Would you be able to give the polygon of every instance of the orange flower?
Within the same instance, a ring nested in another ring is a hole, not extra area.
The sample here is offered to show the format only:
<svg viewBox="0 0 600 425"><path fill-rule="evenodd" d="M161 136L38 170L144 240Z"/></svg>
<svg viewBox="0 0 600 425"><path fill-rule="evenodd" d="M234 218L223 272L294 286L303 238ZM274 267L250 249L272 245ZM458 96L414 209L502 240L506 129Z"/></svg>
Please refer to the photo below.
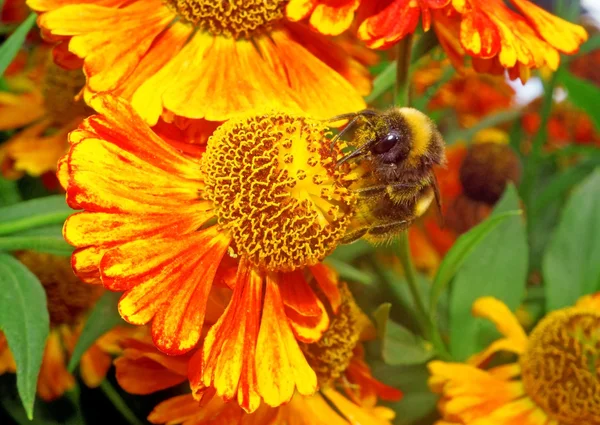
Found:
<svg viewBox="0 0 600 425"><path fill-rule="evenodd" d="M588 37L587 33L583 27L568 22L553 15L527 0L510 0L516 11L507 7L503 0L452 0L452 7L434 13L434 27L441 44L456 68L462 68L465 55L473 57L473 66L476 71L501 74L506 67L512 80L519 76L523 82L528 79L531 69L538 69L546 65L553 70L557 70L560 60L559 53L574 54Z"/></svg>
<svg viewBox="0 0 600 425"><path fill-rule="evenodd" d="M579 301L575 306L551 312L527 336L515 317L503 303L491 297L477 299L473 307L473 315L491 320L503 336L482 352L471 357L465 364L436 361L428 363L431 374L429 383L432 390L442 396L438 406L443 419L435 425L477 425L481 424L508 425L565 425L594 424L600 422L600 401L594 395L600 391L600 378L597 361L599 354L597 340L600 315L596 297L587 297ZM483 366L494 354L501 351L517 354L517 361L487 369Z"/></svg>
<svg viewBox="0 0 600 425"><path fill-rule="evenodd" d="M400 392L377 381L371 375L369 366L364 362L362 347L359 341L371 334L371 324L355 304L346 288L343 284L341 288L342 298L338 314L331 316L332 325L321 341L311 344L303 344L302 348L311 366L319 375L320 391L311 395L303 395L295 392L288 404L276 407L261 404L253 413L246 413L235 403L229 403L216 395L199 403L188 393L165 400L150 413L148 420L153 423L184 424L217 423L225 425L252 424L260 425L264 424L281 425L292 423L321 425L358 423L388 425L395 414L390 410L377 405L377 399L398 400L401 396ZM115 361L117 381L126 391L136 394L147 394L177 385L187 380L189 356L170 357L158 352L149 341L139 338L123 341L123 354Z"/></svg>
<svg viewBox="0 0 600 425"><path fill-rule="evenodd" d="M42 284L46 293L51 328L43 356L37 387L37 393L43 400L50 401L58 398L75 385L75 379L66 368L68 356L73 350L85 323L85 315L95 302L103 290L82 284L72 273L68 258L26 251L15 254L16 257L36 275ZM119 341L126 336L133 335L129 329L115 328L102 336L82 355L80 363L80 373L84 383L90 387L97 387L104 379L112 362L111 355L120 352ZM0 331L0 375L7 372L15 373L16 365L3 334Z"/></svg>
<svg viewBox="0 0 600 425"><path fill-rule="evenodd" d="M365 68L332 42L303 26L284 20L284 0L236 0L218 4L211 0L92 0L28 0L29 6L41 14L38 21L46 40L59 43L55 49L55 58L61 65L73 68L82 66L87 77L86 100L93 93L110 91L129 100L140 115L153 127L161 116L170 122L178 122L177 117L221 122L244 113L284 110L301 112L306 115L323 118L364 108L363 91L359 93L354 87L370 90L369 75ZM203 125L201 120L192 125Z"/></svg>
<svg viewBox="0 0 600 425"><path fill-rule="evenodd" d="M471 127L487 116L499 111L508 109L513 105L514 89L508 84L503 76L494 76L476 73L473 69L465 69L463 73L454 76L439 88L429 103L427 109L431 111L437 110L452 109L456 114L461 126L466 128ZM435 61L431 60L425 62L423 66L416 70L412 76L413 86L417 94L423 94L433 85L437 83L442 77L446 68L450 66L449 61Z"/></svg>
<svg viewBox="0 0 600 425"><path fill-rule="evenodd" d="M210 329L189 367L198 371L191 383L198 398L212 387L226 400L236 398L246 411L254 411L262 400L274 407L290 400L295 388L302 395L313 394L317 386L316 374L308 365L296 341L317 341L329 325L327 309L337 310L341 301L334 274L318 262L333 250L347 228L356 201L344 174L349 168L335 166L341 147L330 149L323 122L284 114L248 116L228 121L214 132L201 159L184 155L156 135L125 101L108 96L94 98L91 105L101 114L86 119L78 129L70 134L71 150L60 162L58 176L66 190L69 206L85 210L68 218L64 228L65 239L77 248L71 260L76 274L89 283L101 283L112 291L125 291L118 305L122 316L132 324L152 323L152 338L157 347L168 354L182 355L194 348L200 339L211 287L225 284L234 290L227 309Z"/></svg>
<svg viewBox="0 0 600 425"><path fill-rule="evenodd" d="M546 147L550 150L564 147L572 143L580 145L591 145L600 146L600 135L589 115L585 111L578 109L568 101L563 101L554 104L547 125L547 129L548 137L546 143ZM537 99L528 106L529 111L522 117L522 125L527 134L531 136L535 135L539 130L541 119L539 112L539 107L541 103L541 99Z"/></svg>
<svg viewBox="0 0 600 425"><path fill-rule="evenodd" d="M507 67L512 78L520 77L524 80L528 77L530 69L546 65L555 70L559 63L559 52L573 54L588 37L583 27L569 23L549 13L526 0L510 0L518 13L506 6L503 0L375 0L371 1L291 0L286 11L291 20L300 20L310 16L310 24L313 29L326 34L338 34L349 28L356 12L358 24L358 37L366 42L369 47L379 49L387 48L415 31L420 19L426 32L433 25L439 40L456 68L462 69L465 55L473 57L473 66L479 72L501 73Z"/></svg>
<svg viewBox="0 0 600 425"><path fill-rule="evenodd" d="M81 89L85 82L83 74L79 71L65 71L48 60L49 51L42 47L32 53L30 60L34 65L30 68L25 67L7 78L7 83L15 92L0 92L0 130L18 130L14 136L0 146L0 171L5 178L19 178L25 173L36 176L55 171L58 159L66 152L68 146L67 133L75 128L89 111L82 101L76 101L75 97Z"/></svg>
<svg viewBox="0 0 600 425"><path fill-rule="evenodd" d="M385 48L407 35L414 32L422 16L424 29L428 30L431 22L431 9L438 9L446 6L451 0L340 0L290 0L286 10L286 14L290 20L297 21L310 17L309 22L312 28L324 34L337 35L350 28L356 13L361 24L358 30L359 37L367 42L370 48Z"/></svg>

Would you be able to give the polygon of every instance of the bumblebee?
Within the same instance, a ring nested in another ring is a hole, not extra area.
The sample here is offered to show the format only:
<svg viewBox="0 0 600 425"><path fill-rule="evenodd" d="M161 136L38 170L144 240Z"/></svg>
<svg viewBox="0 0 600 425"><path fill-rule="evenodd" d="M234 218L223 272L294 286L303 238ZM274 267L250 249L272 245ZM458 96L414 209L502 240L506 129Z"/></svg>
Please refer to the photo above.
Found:
<svg viewBox="0 0 600 425"><path fill-rule="evenodd" d="M353 181L350 188L355 191L358 201L358 208L347 233L341 242L350 243L363 238L375 243L389 241L399 233L405 230L435 202L441 213L441 201L433 166L445 164L445 146L442 136L431 119L418 110L406 107L396 107L384 112L369 110L334 117L329 121L349 120L347 126L331 140L332 145L353 130L354 134L347 142L354 150L337 161L337 167L350 167Z"/></svg>

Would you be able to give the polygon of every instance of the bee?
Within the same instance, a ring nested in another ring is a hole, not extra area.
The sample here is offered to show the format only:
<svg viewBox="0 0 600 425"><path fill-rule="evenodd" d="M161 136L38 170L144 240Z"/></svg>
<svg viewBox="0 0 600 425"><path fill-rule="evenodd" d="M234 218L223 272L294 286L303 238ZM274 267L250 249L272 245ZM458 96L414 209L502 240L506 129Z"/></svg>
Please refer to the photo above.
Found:
<svg viewBox="0 0 600 425"><path fill-rule="evenodd" d="M351 165L353 182L349 187L356 193L358 201L357 213L353 218L348 231L341 242L350 243L363 238L375 243L389 241L395 236L406 229L430 207L434 200L441 213L441 200L433 166L445 164L445 145L442 137L433 121L427 116L416 109L405 107L395 107L384 112L368 110L337 116L328 121L349 120L347 126L331 140L332 149L337 141L353 130L354 134L346 143L355 149L338 160L336 167Z"/></svg>

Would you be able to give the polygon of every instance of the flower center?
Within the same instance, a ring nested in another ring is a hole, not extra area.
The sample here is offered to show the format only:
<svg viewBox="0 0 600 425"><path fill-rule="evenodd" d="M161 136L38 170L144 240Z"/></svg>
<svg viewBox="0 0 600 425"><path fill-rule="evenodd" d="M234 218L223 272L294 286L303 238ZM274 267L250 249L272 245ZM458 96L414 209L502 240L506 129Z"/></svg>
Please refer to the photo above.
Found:
<svg viewBox="0 0 600 425"><path fill-rule="evenodd" d="M553 312L540 322L531 334L526 352L521 356L522 380L526 392L542 409L560 423L566 425L600 425L600 312L591 308L574 307Z"/></svg>
<svg viewBox="0 0 600 425"><path fill-rule="evenodd" d="M485 143L478 143L471 146L461 166L460 173L460 180L466 195L475 200L485 202L491 205L495 204L500 198L508 181L519 182L521 171L519 159L508 145L492 142Z"/></svg>
<svg viewBox="0 0 600 425"><path fill-rule="evenodd" d="M81 69L73 70L66 70L49 61L46 70L43 85L44 104L47 112L57 125L66 125L77 117L84 117L91 114L92 110L86 106L84 100L75 100L75 97L85 85L86 79Z"/></svg>
<svg viewBox="0 0 600 425"><path fill-rule="evenodd" d="M340 288L343 302L337 315L332 318L330 326L319 341L310 344L300 343L301 348L309 364L316 374L321 388L331 385L336 379L340 377L349 366L353 356L354 349L359 341L360 333L358 326L358 318L361 313L346 285L342 284Z"/></svg>
<svg viewBox="0 0 600 425"><path fill-rule="evenodd" d="M73 324L93 306L103 291L101 285L89 285L82 282L75 276L72 270L69 258L28 251L23 251L15 254L16 258L38 277L44 288L46 294L51 326L56 326L62 324Z"/></svg>
<svg viewBox="0 0 600 425"><path fill-rule="evenodd" d="M193 25L214 35L222 35L235 38L248 38L268 31L273 23L280 20L284 17L284 1L277 0L164 0L168 6L174 10L181 19Z"/></svg>
<svg viewBox="0 0 600 425"><path fill-rule="evenodd" d="M480 223L491 214L493 207L484 202L474 200L465 194L461 194L449 204L444 218L446 226L454 231L458 234L463 234Z"/></svg>
<svg viewBox="0 0 600 425"><path fill-rule="evenodd" d="M242 255L259 268L275 271L289 271L308 265L316 264L335 248L338 241L344 234L356 201L354 194L341 184L344 167L336 168L334 163L341 155L340 148L330 149L326 133L327 128L319 121L282 114L272 114L230 120L218 128L210 138L202 162L205 184L204 197L212 201L219 225L232 235L232 255Z"/></svg>

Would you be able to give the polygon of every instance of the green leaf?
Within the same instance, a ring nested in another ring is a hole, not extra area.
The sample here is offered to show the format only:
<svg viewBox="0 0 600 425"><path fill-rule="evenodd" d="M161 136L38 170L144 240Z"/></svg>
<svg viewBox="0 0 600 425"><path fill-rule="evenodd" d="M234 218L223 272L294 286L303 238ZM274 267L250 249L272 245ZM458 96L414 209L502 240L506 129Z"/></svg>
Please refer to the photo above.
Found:
<svg viewBox="0 0 600 425"><path fill-rule="evenodd" d="M590 36L590 37L586 42L582 44L576 56L581 56L590 53L595 50L600 49L600 34L595 34Z"/></svg>
<svg viewBox="0 0 600 425"><path fill-rule="evenodd" d="M373 81L373 87L371 93L365 97L366 102L370 103L376 99L392 87L395 83L397 67L397 63L393 61L378 75L377 75Z"/></svg>
<svg viewBox="0 0 600 425"><path fill-rule="evenodd" d="M435 308L441 295L457 272L477 247L481 243L485 240L488 235L507 219L521 214L521 210L516 210L497 213L491 216L478 225L459 237L445 256L437 271L431 290L430 303L430 311L435 311Z"/></svg>
<svg viewBox="0 0 600 425"><path fill-rule="evenodd" d="M28 33L35 23L36 17L36 13L31 13L19 26L14 32L0 47L0 76L2 76L16 55L23 44Z"/></svg>
<svg viewBox="0 0 600 425"><path fill-rule="evenodd" d="M547 208L551 202L562 197L577 184L587 177L596 167L600 166L600 157L587 160L567 169L563 172L554 176L542 192L538 195L534 201L530 215L536 216L541 211Z"/></svg>
<svg viewBox="0 0 600 425"><path fill-rule="evenodd" d="M5 179L0 176L0 207L11 205L17 203L21 201L21 197L19 193L17 185L15 181Z"/></svg>
<svg viewBox="0 0 600 425"><path fill-rule="evenodd" d="M121 294L107 291L98 301L94 307L85 323L85 325L74 349L67 368L72 372L78 364L82 356L92 345L97 339L118 325L125 324L118 311L118 302Z"/></svg>
<svg viewBox="0 0 600 425"><path fill-rule="evenodd" d="M386 404L396 412L396 418L393 423L396 425L430 425L436 423L437 415L436 403L439 397L429 389L427 382L430 375L427 369L426 365L392 366L388 365L382 361L376 361L371 362L373 375L379 380L386 384L403 391L403 396L400 401Z"/></svg>
<svg viewBox="0 0 600 425"><path fill-rule="evenodd" d="M67 243L63 238L62 233L62 225L52 225L30 229L12 234L9 236L0 237L0 251L30 250L64 256L70 256L75 249Z"/></svg>
<svg viewBox="0 0 600 425"><path fill-rule="evenodd" d="M329 258L333 258L339 261L349 263L355 260L359 257L372 253L375 249L374 245L367 242L361 239L357 241L350 244L338 246Z"/></svg>
<svg viewBox="0 0 600 425"><path fill-rule="evenodd" d="M563 210L559 224L552 237L551 241L543 259L542 268L546 291L546 307L548 312L573 304L580 296L600 290L600 196L600 168L593 173L574 191Z"/></svg>
<svg viewBox="0 0 600 425"><path fill-rule="evenodd" d="M384 303L372 314L377 324L378 336L381 341L381 352L383 360L388 364L393 365L408 365L421 364L432 358L434 354L433 347L407 329L400 325L389 320L389 315L391 307L391 303Z"/></svg>
<svg viewBox="0 0 600 425"><path fill-rule="evenodd" d="M5 235L40 226L59 223L62 224L73 211L66 204L64 195L55 195L31 200L0 208L0 235Z"/></svg>
<svg viewBox="0 0 600 425"><path fill-rule="evenodd" d="M49 330L49 317L44 289L34 274L12 256L0 253L0 326L6 337L17 366L17 388L28 418L32 419L38 376Z"/></svg>
<svg viewBox="0 0 600 425"><path fill-rule="evenodd" d="M528 269L528 249L525 225L522 218L513 214L519 208L520 202L515 188L510 184L492 214L492 218L508 211L513 216L505 219L491 231L464 262L456 274L450 296L450 350L454 358L461 361L488 345L496 334L493 326L488 321L473 318L471 312L474 301L482 296L493 296L504 302L512 311L519 306L524 296Z"/></svg>
<svg viewBox="0 0 600 425"><path fill-rule="evenodd" d="M558 82L564 86L568 93L568 99L575 105L586 112L594 122L596 129L600 131L600 108L598 108L598 99L600 99L600 88L593 84L585 80L578 78L563 68L560 68L558 72Z"/></svg>
<svg viewBox="0 0 600 425"><path fill-rule="evenodd" d="M371 285L374 281L374 276L357 268L352 265L334 258L327 258L325 262L334 268L337 272L342 280L348 280L360 283L364 285Z"/></svg>
<svg viewBox="0 0 600 425"><path fill-rule="evenodd" d="M521 109L510 109L508 110L499 111L491 115L487 116L475 125L467 129L462 129L448 134L445 138L446 144L452 144L458 141L465 141L469 142L479 131L506 123L517 119L525 112Z"/></svg>

